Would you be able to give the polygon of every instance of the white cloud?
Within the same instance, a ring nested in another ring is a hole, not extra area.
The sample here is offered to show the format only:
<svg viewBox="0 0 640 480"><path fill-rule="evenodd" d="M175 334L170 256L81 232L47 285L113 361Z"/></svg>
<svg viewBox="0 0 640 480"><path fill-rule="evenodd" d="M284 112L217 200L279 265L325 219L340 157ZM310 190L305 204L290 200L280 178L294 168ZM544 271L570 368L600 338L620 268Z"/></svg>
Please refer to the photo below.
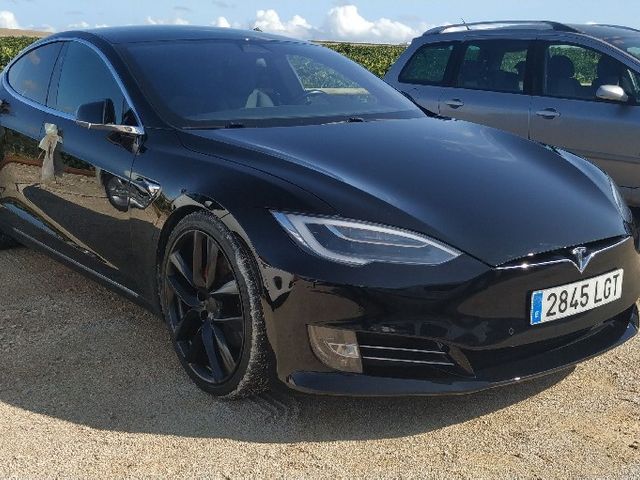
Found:
<svg viewBox="0 0 640 480"><path fill-rule="evenodd" d="M176 17L171 20L159 19L155 19L150 16L146 17L146 23L150 25L171 25L169 24L178 25L189 25L189 21L180 17Z"/></svg>
<svg viewBox="0 0 640 480"><path fill-rule="evenodd" d="M221 16L216 19L216 21L212 22L212 25L222 28L231 28L231 23L223 16Z"/></svg>
<svg viewBox="0 0 640 480"><path fill-rule="evenodd" d="M4 10L0 10L0 28L17 29L21 28L19 23L14 13L10 11Z"/></svg>
<svg viewBox="0 0 640 480"><path fill-rule="evenodd" d="M290 20L283 22L280 18L279 14L272 8L267 10L258 10L256 14L256 19L252 28L258 28L262 31L281 34L299 38L309 38L314 29L310 23L304 18L299 15L294 15Z"/></svg>
<svg viewBox="0 0 640 480"><path fill-rule="evenodd" d="M68 26L69 29L86 29L90 27L90 25L88 22L84 21L81 21L76 23L70 24Z"/></svg>
<svg viewBox="0 0 640 480"><path fill-rule="evenodd" d="M92 27L92 25L85 21L80 21L80 22L69 24L67 28L70 29L85 29L92 28ZM93 28L104 28L109 26L106 24L95 24Z"/></svg>
<svg viewBox="0 0 640 480"><path fill-rule="evenodd" d="M351 41L385 43L406 43L424 31L427 24L420 24L415 28L404 23L386 18L374 20L367 19L362 16L355 5L342 5L331 8L327 13L322 27L313 26L304 18L299 15L295 15L289 20L283 21L275 9L257 10L255 21L251 24L252 28L258 28L262 31L306 39L340 40Z"/></svg>
<svg viewBox="0 0 640 480"><path fill-rule="evenodd" d="M406 42L417 36L421 32L401 22L385 18L381 18L373 21L366 19L359 14L357 6L353 5L342 5L330 9L327 15L325 26L326 33L330 35L331 39L395 43L401 43Z"/></svg>

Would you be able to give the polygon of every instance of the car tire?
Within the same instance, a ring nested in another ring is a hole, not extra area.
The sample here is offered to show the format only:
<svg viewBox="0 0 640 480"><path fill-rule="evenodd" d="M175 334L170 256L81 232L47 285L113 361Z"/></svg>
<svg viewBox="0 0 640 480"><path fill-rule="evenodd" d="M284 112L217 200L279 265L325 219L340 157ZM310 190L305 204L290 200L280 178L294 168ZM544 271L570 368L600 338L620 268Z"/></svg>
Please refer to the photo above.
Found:
<svg viewBox="0 0 640 480"><path fill-rule="evenodd" d="M175 350L184 369L199 388L217 397L233 399L255 395L269 389L273 376L273 355L268 343L261 301L261 284L258 270L252 255L245 246L226 226L210 213L202 211L190 214L180 221L170 234L159 270L159 293L162 312L170 333ZM237 313L241 316L242 342L238 341L240 326ZM236 293L233 289L231 277L235 278ZM225 294L219 292L225 288L230 291ZM198 265L204 265L200 273Z"/></svg>

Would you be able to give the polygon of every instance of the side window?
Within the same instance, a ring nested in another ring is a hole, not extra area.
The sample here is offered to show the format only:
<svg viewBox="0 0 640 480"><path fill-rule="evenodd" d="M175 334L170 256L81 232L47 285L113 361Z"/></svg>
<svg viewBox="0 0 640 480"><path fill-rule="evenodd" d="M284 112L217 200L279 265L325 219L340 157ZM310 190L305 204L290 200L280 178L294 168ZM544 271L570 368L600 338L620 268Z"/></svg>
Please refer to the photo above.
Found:
<svg viewBox="0 0 640 480"><path fill-rule="evenodd" d="M442 44L426 45L420 48L411 58L407 63L400 74L399 81L405 83L433 85L439 85L443 83L447 67L454 48L454 44L450 43L448 44Z"/></svg>
<svg viewBox="0 0 640 480"><path fill-rule="evenodd" d="M57 96L51 107L74 116L79 106L84 104L109 99L113 102L116 114L116 122L121 124L126 123L129 110L121 90L107 66L97 53L87 46L77 42L70 42L64 58L57 89Z"/></svg>
<svg viewBox="0 0 640 480"><path fill-rule="evenodd" d="M527 59L531 43L527 41L488 40L475 42L467 44L458 75L457 86L463 88L513 93L523 93L525 80Z"/></svg>
<svg viewBox="0 0 640 480"><path fill-rule="evenodd" d="M625 80L627 75L623 75L623 87L628 95L632 96L637 104L640 99L640 73L628 70L629 74L628 80Z"/></svg>
<svg viewBox="0 0 640 480"><path fill-rule="evenodd" d="M543 91L546 96L574 99L597 101L596 92L601 85L614 85L621 86L633 99L638 97L638 75L631 71L620 62L600 52L579 46L567 44L551 44L546 47Z"/></svg>
<svg viewBox="0 0 640 480"><path fill-rule="evenodd" d="M8 71L8 82L14 90L21 95L38 103L42 104L46 104L48 88L54 67L63 43L58 42L45 45L35 49L26 54L17 61Z"/></svg>

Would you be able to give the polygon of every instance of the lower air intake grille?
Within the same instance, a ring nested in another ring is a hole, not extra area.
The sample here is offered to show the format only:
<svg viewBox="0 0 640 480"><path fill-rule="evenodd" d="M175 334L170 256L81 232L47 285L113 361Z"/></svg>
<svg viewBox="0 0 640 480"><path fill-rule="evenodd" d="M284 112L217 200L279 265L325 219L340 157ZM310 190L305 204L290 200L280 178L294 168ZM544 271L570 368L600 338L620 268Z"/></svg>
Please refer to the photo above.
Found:
<svg viewBox="0 0 640 480"><path fill-rule="evenodd" d="M451 361L446 353L439 350L430 350L370 345L360 345L361 356L364 361L379 362L385 363L389 362L393 363L419 365L435 365L454 366L455 364Z"/></svg>
<svg viewBox="0 0 640 480"><path fill-rule="evenodd" d="M408 337L389 334L384 334L360 332L357 335L362 362L365 373L372 375L412 378L430 378L458 372L461 368L449 355L447 346L434 341L417 337Z"/></svg>

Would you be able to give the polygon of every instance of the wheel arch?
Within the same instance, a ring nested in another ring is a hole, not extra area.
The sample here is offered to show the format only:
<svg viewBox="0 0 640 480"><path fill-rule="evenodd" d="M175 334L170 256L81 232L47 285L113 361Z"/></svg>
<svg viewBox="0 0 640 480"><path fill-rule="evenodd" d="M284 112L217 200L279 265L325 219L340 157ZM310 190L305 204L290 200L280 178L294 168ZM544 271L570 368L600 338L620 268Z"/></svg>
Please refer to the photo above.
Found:
<svg viewBox="0 0 640 480"><path fill-rule="evenodd" d="M182 220L189 215L198 212L205 212L214 216L217 220L222 222L232 233L241 245L245 248L247 252L253 255L255 261L258 262L258 256L247 234L235 216L218 203L206 197L195 195L193 196L189 195L190 202L177 208L168 215L161 228L156 245L156 265L161 265L171 233ZM258 275L259 284L261 289L264 289L264 280L258 267L254 273ZM155 307L160 308L157 287L154 301ZM185 203L183 202L173 202L176 203Z"/></svg>

